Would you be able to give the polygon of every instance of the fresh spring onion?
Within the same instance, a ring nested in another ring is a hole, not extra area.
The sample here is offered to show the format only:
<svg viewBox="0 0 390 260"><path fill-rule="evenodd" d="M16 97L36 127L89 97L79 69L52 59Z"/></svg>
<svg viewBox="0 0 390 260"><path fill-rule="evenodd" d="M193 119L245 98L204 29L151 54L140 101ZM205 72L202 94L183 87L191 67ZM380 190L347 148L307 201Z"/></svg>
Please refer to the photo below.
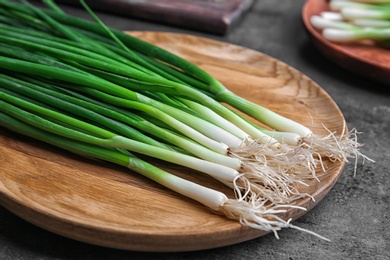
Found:
<svg viewBox="0 0 390 260"><path fill-rule="evenodd" d="M357 43L365 40L369 40L382 46L386 46L386 44L390 39L390 1L349 0L330 0L329 5L331 12L325 12L311 17L311 22L314 28L321 30L324 38L332 42L343 43Z"/></svg>
<svg viewBox="0 0 390 260"><path fill-rule="evenodd" d="M264 133L271 135L280 141L295 145L302 142L309 143L312 151L318 154L334 154L334 159L347 158L351 152L354 156L357 152L355 148L350 146L350 142L346 141L348 136L338 139L339 143L335 143L333 138L328 137L319 138L313 134L309 128L276 114L269 110L258 105L242 99L228 90L218 81L209 74L198 67L179 57L162 49L119 31L111 30L119 40L136 52L138 52L169 64L168 68L176 67L178 69L185 72L193 81L194 79L202 83L191 85L213 97L219 101L227 103L271 127L277 131L270 131L266 129L262 129ZM47 11L46 13L59 22L66 25L79 28L81 30L95 33L101 36L105 36L107 32L95 23L90 22L58 12L53 12ZM216 112L220 113L230 121L241 126L247 126L239 124L237 117L230 114L228 116L219 110L226 110L220 106L215 107L216 104L203 96L196 101L210 107ZM257 139L258 132L249 127L246 131L253 137ZM332 153L325 151L332 146ZM191 98L197 98L197 96L188 96ZM206 100L206 105L203 101Z"/></svg>
<svg viewBox="0 0 390 260"><path fill-rule="evenodd" d="M39 9L25 2L19 3L0 0L0 124L4 127L79 154L83 154L125 166L154 180L167 187L202 203L210 208L251 227L275 232L283 227L299 228L280 218L277 214L286 212L287 204L307 195L300 192L296 184L305 185L305 180L316 177L316 170L326 171L321 161L326 157L332 160L345 160L350 157L362 156L353 131L339 137L332 133L324 137L315 135L309 128L244 99L225 88L219 81L198 67L179 57L153 45L119 31L107 28L93 13L82 0L81 3L97 22L89 22L66 14L55 5L53 1L44 0L50 9ZM223 194L179 178L143 162L127 151L142 154L194 169L210 175L233 189L236 195L236 199L229 199ZM258 120L268 128L262 128L251 123L221 103L226 103Z"/></svg>
<svg viewBox="0 0 390 260"><path fill-rule="evenodd" d="M57 53L59 57L69 58L89 66L99 66L99 61L87 59L93 55L91 54L87 57L81 55L85 52L78 51L79 55L75 55L70 52L60 50L48 47L49 43L45 41L45 46L30 42L26 42L5 36L0 36L4 44L12 44L1 50L0 51L6 55L13 56L24 60L28 59L29 62L17 59L8 58L4 57L0 64L0 66L7 69L31 74L41 76L49 74L53 77L59 79L73 83L78 83L91 88L83 88L79 85L78 89L87 92L95 97L103 99L124 107L140 110L158 118L176 129L185 130L184 134L196 141L209 148L220 153L228 154L226 143L232 148L238 148L243 140L227 133L223 135L224 131L205 121L176 109L165 105L151 99L143 95L129 90L102 79L78 70L66 64L61 64L57 61L48 60L46 58L29 53L25 54L23 49L15 49L15 46L30 48L49 54ZM296 183L296 179L292 178L291 173L285 174L283 178L271 171L269 166L263 167L259 164L247 163L243 166L245 175L240 178L250 178L252 182L266 182L268 186L273 186L272 194L275 189L280 189L279 182L283 183L282 187L283 191L277 194L282 194L291 195L291 189L287 190L285 183L290 181ZM290 150L294 155L295 161L302 162L293 167L292 159L287 162L290 172L295 168L294 173L305 172L297 169L309 167L312 174L315 170L312 164L306 164L304 158L307 153L300 153ZM277 173L281 171L281 166L284 161L277 158ZM243 138L248 138L242 132L236 130L235 132ZM193 130L198 130L203 131L209 137L204 136ZM110 94L128 98L126 99L109 96L107 92ZM113 67L107 66L105 62L100 68L106 69ZM120 71L127 73L125 69L119 69L116 66L116 72ZM264 150L257 147L257 151L264 154ZM103 58L97 57L98 60L107 60L107 58ZM208 137L215 138L216 141L208 139ZM35 66L32 66L31 61L35 61ZM272 165L269 161L262 164L264 164ZM153 107L147 106L143 103L147 103ZM279 152L279 155L285 155L285 153ZM270 184L269 180L270 178L274 179ZM286 199L291 199L284 195L282 196ZM254 170L260 174L253 174ZM251 186L251 189L259 190L258 189ZM161 113L162 108L166 114ZM99 92L95 88L105 92ZM187 125L194 127L190 129ZM279 197L273 196L275 200ZM184 124L178 121L179 118ZM234 164L239 165L239 161ZM241 160L244 157L239 156ZM61 46L57 43L57 47ZM132 102L138 101L142 103ZM129 101L130 96L132 101ZM233 151L229 154L234 154Z"/></svg>
<svg viewBox="0 0 390 260"><path fill-rule="evenodd" d="M222 214L231 219L239 221L243 224L250 227L274 232L275 236L278 238L277 232L282 228L294 228L314 235L328 241L328 239L310 231L303 229L291 224L289 220L285 221L278 216L278 214L285 213L288 208L305 209L294 205L267 207L265 205L259 204L257 200L247 201L240 199L230 199L223 193L197 184L171 174L144 161L129 153L122 153L118 151L104 147L85 143L48 132L25 123L11 116L0 112L0 125L19 133L36 139L75 153L107 161L122 166L126 167L149 178L166 187L187 197L199 202L213 210Z"/></svg>
<svg viewBox="0 0 390 260"><path fill-rule="evenodd" d="M26 82L17 79L15 74L13 78L1 74L0 79L2 86L0 89L0 99L26 109L32 110L68 124L80 128L84 126L83 131L91 131L98 135L108 138L110 140L84 139L82 141L109 146L113 146L117 148L123 148L188 167L201 171L211 175L226 184L235 186L236 178L240 181L245 178L251 179L251 184L247 187L252 190L273 201L277 201L278 197L276 193L278 189L282 188L284 192L288 190L289 200L294 192L287 185L291 177L287 178L287 175L276 174L269 170L269 167L262 167L259 164L243 163L238 159L221 155L180 137L168 133L162 134L160 129L159 136L166 136L170 138L168 141L175 144L183 144L182 148L197 155L200 157L209 160L202 163L196 159L176 153L162 150L157 148L152 150L147 146L133 142L122 137L104 133L100 134L101 130L76 120L69 121L70 119L63 116L46 108L38 107L32 103L27 103L21 99L14 98L15 94L9 96L9 90L46 104L66 111L103 125L108 126L122 133L130 134L130 138L135 138L135 140L142 140L138 133L133 137L133 132L129 132L118 122L106 118L95 112L85 109L86 105L90 109L108 114L112 117L113 112L102 111L102 107L98 108L81 100ZM50 122L34 116L34 122L30 122L38 127L48 127ZM274 186L273 189L263 189L258 187L255 183L260 181L268 186ZM8 107L4 104L1 110L8 114L13 113L17 108L6 109ZM119 114L119 119L126 122L135 125L126 116ZM73 138L84 138L85 134L81 132L76 134ZM57 131L58 126L51 124L51 131ZM223 167L216 167L220 165L211 164L207 161L218 163L229 168ZM24 118L27 120L33 116L26 114ZM22 115L24 111L19 111L15 116ZM162 117L166 115L154 111ZM261 176L256 176L253 172L258 172ZM238 170L244 174L239 176ZM128 103L127 99L121 101ZM279 188L281 182L284 186Z"/></svg>

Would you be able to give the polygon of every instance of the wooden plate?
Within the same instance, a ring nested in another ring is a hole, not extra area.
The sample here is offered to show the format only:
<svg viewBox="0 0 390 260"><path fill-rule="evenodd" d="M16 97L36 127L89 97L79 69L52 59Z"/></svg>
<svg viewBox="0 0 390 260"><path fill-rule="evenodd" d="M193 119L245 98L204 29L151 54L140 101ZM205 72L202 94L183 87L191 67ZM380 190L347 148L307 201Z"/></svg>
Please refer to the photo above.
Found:
<svg viewBox="0 0 390 260"><path fill-rule="evenodd" d="M139 175L114 165L77 156L0 128L0 203L12 212L26 220L49 231L77 240L98 245L115 248L148 251L181 251L214 248L237 243L265 235L263 232L243 227L236 222L215 214L203 206L166 189ZM344 119L342 114L334 102L324 90L300 72L277 60L258 52L230 44L187 35L153 32L134 32L132 34L165 48L197 64L218 78L228 87L248 99L261 104L311 127L317 134L328 134L320 124L325 124L331 131L342 132ZM329 170L325 176L321 177L321 182L311 181L307 191L317 200L303 199L298 204L310 209L324 197L334 184L341 173L345 163L329 164ZM167 169L171 172L233 195L230 191L209 177L185 168L153 161L158 165ZM295 219L306 213L299 210L292 210L282 217Z"/></svg>
<svg viewBox="0 0 390 260"><path fill-rule="evenodd" d="M303 9L302 15L304 24L312 41L319 50L328 58L344 68L359 75L362 75L381 83L390 84L390 50L374 46L372 43L346 44L338 44L332 43L323 38L320 32L311 26L310 17L317 15L324 11L329 11L328 0L308 0Z"/></svg>

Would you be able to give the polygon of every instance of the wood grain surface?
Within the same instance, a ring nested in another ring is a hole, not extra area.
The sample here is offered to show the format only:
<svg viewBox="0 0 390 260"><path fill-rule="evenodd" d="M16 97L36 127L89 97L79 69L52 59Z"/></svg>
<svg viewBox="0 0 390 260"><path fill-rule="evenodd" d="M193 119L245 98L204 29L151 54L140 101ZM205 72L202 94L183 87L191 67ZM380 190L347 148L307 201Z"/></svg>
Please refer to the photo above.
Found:
<svg viewBox="0 0 390 260"><path fill-rule="evenodd" d="M15 214L28 221L47 230L76 240L112 248L148 251L186 251L219 247L241 242L265 235L265 233L241 226L236 222L214 213L203 206L130 171L111 164L77 156L37 141L20 136L0 127L0 204ZM241 47L194 36L168 33L150 32L132 32L132 34L169 50L195 63L212 74L230 89L248 99L263 105L310 127L318 134L328 134L321 124L336 132L341 133L344 127L344 118L338 107L326 92L313 81L298 71L281 62L261 53ZM314 196L315 202L309 199L302 199L297 203L310 210L324 197L336 182L342 171L344 163L327 163L329 168L327 173L320 178L322 182L310 181L306 191ZM207 176L185 168L153 160L154 164L162 167L175 174L227 193L230 197L234 195L228 189ZM306 212L299 210L291 210L281 217L297 219Z"/></svg>
<svg viewBox="0 0 390 260"><path fill-rule="evenodd" d="M343 68L354 73L367 77L381 83L390 84L390 49L383 48L375 45L371 42L367 41L359 43L342 44L336 43L332 43L323 38L320 31L313 28L310 22L310 18L314 15L317 15L324 11L329 11L328 0L308 0L305 5L302 12L303 22L312 41L322 54Z"/></svg>

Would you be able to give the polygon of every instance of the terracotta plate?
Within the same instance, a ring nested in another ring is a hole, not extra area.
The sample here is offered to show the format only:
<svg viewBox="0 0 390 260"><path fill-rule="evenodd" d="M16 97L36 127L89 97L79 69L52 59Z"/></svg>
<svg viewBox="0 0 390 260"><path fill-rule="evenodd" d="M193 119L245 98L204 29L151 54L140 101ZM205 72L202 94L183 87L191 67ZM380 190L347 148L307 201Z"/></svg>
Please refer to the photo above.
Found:
<svg viewBox="0 0 390 260"><path fill-rule="evenodd" d="M344 68L357 74L365 76L381 83L390 84L390 50L383 48L374 46L372 43L346 44L337 44L329 42L322 37L320 31L314 29L310 23L310 17L317 15L324 11L329 11L328 0L308 0L305 5L302 13L303 21L311 39L317 48L328 58Z"/></svg>
<svg viewBox="0 0 390 260"><path fill-rule="evenodd" d="M252 239L264 235L265 233L241 226L236 222L215 214L203 206L166 189L139 175L111 164L80 157L0 128L0 203L15 214L36 225L53 232L80 241L113 248L148 251L180 251L204 249L224 246ZM336 104L322 88L300 72L277 60L258 52L230 44L192 36L168 33L148 32L134 32L132 34L165 48L197 64L218 78L229 88L245 97L309 126L318 134L327 133L320 124L325 124L331 131L342 132L344 119ZM321 177L321 182L311 182L307 190L317 200L302 199L298 204L310 209L324 197L334 184L341 173L344 163L329 164L328 173ZM227 193L230 197L234 195L227 188L208 177L188 169L154 161L152 162L174 173ZM303 215L304 211L292 210L282 217L295 219Z"/></svg>

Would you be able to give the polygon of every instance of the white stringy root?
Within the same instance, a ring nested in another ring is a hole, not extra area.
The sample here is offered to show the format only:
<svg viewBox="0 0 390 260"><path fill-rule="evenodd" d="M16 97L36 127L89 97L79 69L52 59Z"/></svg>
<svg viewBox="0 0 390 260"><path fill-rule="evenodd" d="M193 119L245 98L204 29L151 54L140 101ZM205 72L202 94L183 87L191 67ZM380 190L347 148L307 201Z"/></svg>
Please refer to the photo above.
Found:
<svg viewBox="0 0 390 260"><path fill-rule="evenodd" d="M240 175L234 180L236 199L228 199L218 210L228 218L238 220L242 225L272 233L279 239L277 232L283 228L292 228L309 233L325 240L330 240L311 231L290 224L291 219L285 220L280 216L292 208L305 211L304 207L296 206L290 203L304 197L310 197L310 194L302 193L298 186L307 185L306 180L313 179L319 180L316 172L322 171L326 173L325 159L331 162L343 161L348 162L349 158L355 158L355 174L359 157L372 161L360 152L361 145L357 141L358 132L354 129L347 133L344 132L339 136L327 129L330 135L325 136L318 136L313 134L309 137L302 138L302 142L297 146L290 146L286 144L282 144L276 148L272 145L260 144L252 140L248 140L238 149L231 150L230 155L240 159L243 163L243 168Z"/></svg>
<svg viewBox="0 0 390 260"><path fill-rule="evenodd" d="M229 155L238 158L242 161L243 165L240 178L237 178L236 184L236 190L240 189L246 191L251 190L245 194L255 193L260 198L262 197L274 204L285 204L310 195L301 193L297 188L298 184L303 185L307 185L304 181L311 178L316 178L316 167L319 161L312 156L311 152L306 149L302 149L299 147L294 147L283 144L277 148L266 144L260 144L254 141L248 140L238 149L231 150Z"/></svg>
<svg viewBox="0 0 390 260"><path fill-rule="evenodd" d="M361 153L359 149L362 145L357 142L357 136L359 133L354 129L347 133L343 132L339 136L325 128L330 134L326 136L318 136L313 134L309 137L302 138L302 142L297 146L291 146L286 144L282 144L277 147L267 144L261 144L253 140L248 139L243 143L241 147L230 151L230 156L240 159L243 163L241 174L234 182L234 187L236 191L236 195L244 199L252 194L256 194L259 200L265 199L275 205L283 204L287 204L304 197L310 197L310 194L300 192L299 186L307 186L306 180L314 179L318 181L317 172L321 172L326 173L327 170L324 161L326 159L332 162L341 161L348 162L349 158L355 158L355 167L354 174L356 174L357 163L359 157L373 161ZM245 195L239 194L239 191L243 191Z"/></svg>
<svg viewBox="0 0 390 260"><path fill-rule="evenodd" d="M347 133L344 132L340 135L336 135L336 133L331 131L324 126L324 128L330 133L326 136L318 136L313 134L309 137L302 138L302 147L304 147L322 161L323 158L328 158L331 162L342 161L349 162L350 157L355 160L354 165L354 176L356 173L358 160L359 156L363 158L363 164L365 160L374 161L361 153L360 149L363 145L357 142L357 135L360 134L356 129L353 129ZM321 164L324 172L326 171L325 164Z"/></svg>
<svg viewBox="0 0 390 260"><path fill-rule="evenodd" d="M273 232L276 238L279 239L278 233L277 232L283 228L293 228L316 236L324 240L329 241L329 239L313 232L296 226L291 224L291 219L287 220L287 221L278 216L280 214L286 213L288 208L293 208L301 210L306 210L302 207L290 205L279 205L271 207L265 205L266 201L260 202L256 199L251 200L249 201L233 199L229 199L220 207L219 212L223 214L228 218L239 221L242 225L250 227L254 229L261 230L268 232Z"/></svg>

